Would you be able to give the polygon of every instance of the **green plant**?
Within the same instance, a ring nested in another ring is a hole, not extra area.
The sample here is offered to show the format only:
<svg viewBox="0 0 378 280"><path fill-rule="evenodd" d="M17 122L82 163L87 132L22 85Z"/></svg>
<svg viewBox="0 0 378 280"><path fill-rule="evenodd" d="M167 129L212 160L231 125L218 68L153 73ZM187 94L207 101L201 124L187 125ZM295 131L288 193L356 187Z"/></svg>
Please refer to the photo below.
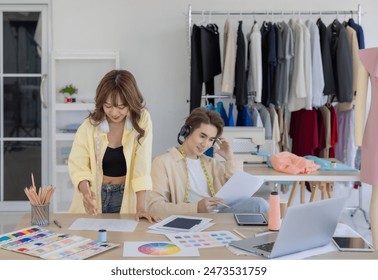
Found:
<svg viewBox="0 0 378 280"><path fill-rule="evenodd" d="M70 85L67 85L60 89L59 92L65 94L63 93L71 94L69 95L77 94L78 90L73 84L68 84Z"/></svg>

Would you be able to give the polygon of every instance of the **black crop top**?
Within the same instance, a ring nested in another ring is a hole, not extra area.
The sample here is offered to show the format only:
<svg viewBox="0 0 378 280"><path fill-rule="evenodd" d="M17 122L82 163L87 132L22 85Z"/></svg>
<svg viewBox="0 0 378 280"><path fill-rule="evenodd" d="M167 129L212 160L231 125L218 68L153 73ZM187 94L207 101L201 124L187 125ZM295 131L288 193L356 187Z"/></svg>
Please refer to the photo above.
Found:
<svg viewBox="0 0 378 280"><path fill-rule="evenodd" d="M103 162L102 160L103 175L111 177L116 177L125 176L127 173L127 166L125 157L123 153L123 146L121 146L117 148L113 148L107 147L107 148L104 155Z"/></svg>

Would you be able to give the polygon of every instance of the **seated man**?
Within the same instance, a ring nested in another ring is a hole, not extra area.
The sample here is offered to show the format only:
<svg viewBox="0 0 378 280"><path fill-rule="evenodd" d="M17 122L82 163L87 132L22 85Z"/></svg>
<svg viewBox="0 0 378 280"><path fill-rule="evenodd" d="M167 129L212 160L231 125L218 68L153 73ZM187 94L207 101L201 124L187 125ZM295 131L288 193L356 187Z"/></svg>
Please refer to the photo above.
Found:
<svg viewBox="0 0 378 280"><path fill-rule="evenodd" d="M215 197L216 193L233 174L235 171L235 164L231 147L227 141L220 137L223 131L224 123L219 113L203 108L195 108L187 118L178 135L178 141L181 146L171 148L168 152L155 158L152 163L152 174L153 190L148 192L147 197L147 206L149 211L167 214L192 213L203 213L212 212L223 199ZM261 198L255 197L250 197L229 209L222 210L222 212L267 212L269 207L267 201ZM214 147L214 151L224 158L225 162L220 162L215 159L204 154L210 147Z"/></svg>

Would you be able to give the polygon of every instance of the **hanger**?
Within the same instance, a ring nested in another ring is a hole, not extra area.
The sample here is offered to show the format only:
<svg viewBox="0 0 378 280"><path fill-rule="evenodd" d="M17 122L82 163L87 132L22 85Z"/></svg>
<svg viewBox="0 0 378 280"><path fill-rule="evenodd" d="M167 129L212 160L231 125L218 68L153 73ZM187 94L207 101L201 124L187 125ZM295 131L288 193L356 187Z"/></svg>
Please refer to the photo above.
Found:
<svg viewBox="0 0 378 280"><path fill-rule="evenodd" d="M205 12L206 11L202 10L202 17L201 21L200 21L196 24L200 25L204 25L202 24L206 23L206 19L204 14Z"/></svg>
<svg viewBox="0 0 378 280"><path fill-rule="evenodd" d="M205 25L209 25L212 24L212 12L210 9L208 12L208 17L206 21L205 19Z"/></svg>

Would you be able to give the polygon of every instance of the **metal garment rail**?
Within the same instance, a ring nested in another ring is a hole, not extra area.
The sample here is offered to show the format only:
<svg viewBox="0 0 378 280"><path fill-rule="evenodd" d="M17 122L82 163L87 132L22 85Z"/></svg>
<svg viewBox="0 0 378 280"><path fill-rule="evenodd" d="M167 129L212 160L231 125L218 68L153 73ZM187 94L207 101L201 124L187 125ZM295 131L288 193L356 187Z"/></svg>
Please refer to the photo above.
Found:
<svg viewBox="0 0 378 280"><path fill-rule="evenodd" d="M295 16L310 15L336 15L334 16L343 15L357 15L357 24L361 25L362 12L362 8L360 4L358 4L357 10L318 10L316 11L308 10L274 11L268 11L270 10L262 11L242 11L238 12L234 11L221 11L211 10L193 11L191 6L189 3L188 7L187 20L187 28L189 59L189 64L190 62L191 38L192 16L196 16L200 15L204 17L205 16L209 16L210 19L213 16L254 16L258 15L275 16L291 15Z"/></svg>

